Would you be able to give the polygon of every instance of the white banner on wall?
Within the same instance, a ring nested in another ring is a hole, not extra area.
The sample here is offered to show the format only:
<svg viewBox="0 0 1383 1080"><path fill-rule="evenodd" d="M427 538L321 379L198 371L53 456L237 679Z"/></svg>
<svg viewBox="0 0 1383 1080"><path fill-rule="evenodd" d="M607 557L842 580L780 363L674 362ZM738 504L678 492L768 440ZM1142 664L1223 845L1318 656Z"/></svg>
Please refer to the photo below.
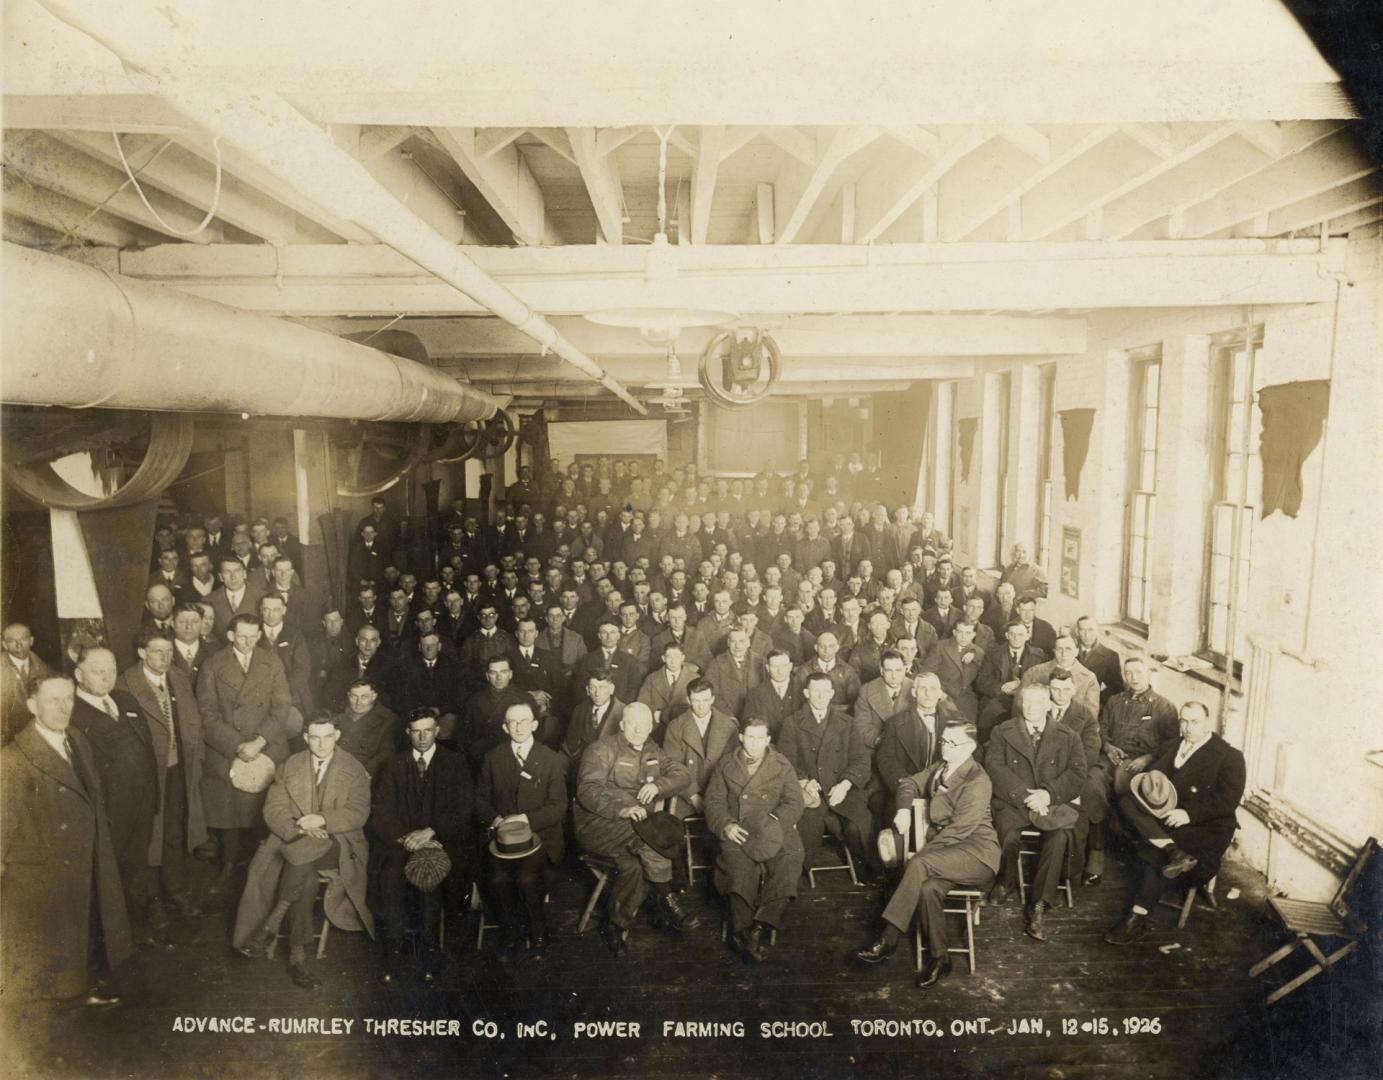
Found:
<svg viewBox="0 0 1383 1080"><path fill-rule="evenodd" d="M558 422L547 425L550 454L566 465L578 454L621 456L641 454L653 454L667 459L667 422L659 420L623 420L611 421Z"/></svg>

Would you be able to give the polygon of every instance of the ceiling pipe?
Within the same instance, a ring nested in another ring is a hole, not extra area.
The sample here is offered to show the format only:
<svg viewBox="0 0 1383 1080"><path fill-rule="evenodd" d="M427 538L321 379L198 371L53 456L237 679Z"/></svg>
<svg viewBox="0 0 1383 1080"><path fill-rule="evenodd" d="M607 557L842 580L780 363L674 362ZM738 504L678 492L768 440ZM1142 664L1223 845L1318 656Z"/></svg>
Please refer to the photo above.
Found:
<svg viewBox="0 0 1383 1080"><path fill-rule="evenodd" d="M0 324L5 352L0 371L0 400L8 404L230 413L424 423L455 423L491 419L503 402L421 363L271 317L256 315L5 242L2 261L5 298Z"/></svg>
<svg viewBox="0 0 1383 1080"><path fill-rule="evenodd" d="M334 143L329 134L270 89L248 87L229 94L204 89L209 79L176 70L177 58L186 54L178 33L185 24L155 13L143 19L104 0L38 0L55 17L102 43L120 59L132 76L190 120L231 145L312 202L360 226L416 264L478 302L626 402L641 415L648 411L621 383L563 337L548 321L478 267L465 253L422 220L375 179L361 163Z"/></svg>

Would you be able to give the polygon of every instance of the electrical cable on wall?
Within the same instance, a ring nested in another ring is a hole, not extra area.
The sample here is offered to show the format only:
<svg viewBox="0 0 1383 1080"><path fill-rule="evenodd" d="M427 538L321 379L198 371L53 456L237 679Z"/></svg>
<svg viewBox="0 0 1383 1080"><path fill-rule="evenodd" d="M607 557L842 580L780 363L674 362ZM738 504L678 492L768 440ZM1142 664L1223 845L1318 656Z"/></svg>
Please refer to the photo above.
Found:
<svg viewBox="0 0 1383 1080"><path fill-rule="evenodd" d="M125 156L118 132L112 130L112 135L119 158L129 180L144 206L163 230L172 235L188 239L204 231L214 218L219 207L223 176L221 151L219 145L219 136L213 137L212 144L215 155L215 178L211 205L202 221L191 230L182 230L168 224L162 216L151 205L129 164Z"/></svg>

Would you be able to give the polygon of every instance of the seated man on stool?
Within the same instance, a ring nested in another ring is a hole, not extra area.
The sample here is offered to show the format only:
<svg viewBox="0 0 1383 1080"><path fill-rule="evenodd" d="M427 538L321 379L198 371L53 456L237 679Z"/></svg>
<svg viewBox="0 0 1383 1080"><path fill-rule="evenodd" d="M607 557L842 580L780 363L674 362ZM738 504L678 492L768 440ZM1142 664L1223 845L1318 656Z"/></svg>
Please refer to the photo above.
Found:
<svg viewBox="0 0 1383 1080"><path fill-rule="evenodd" d="M729 898L731 942L751 964L766 960L766 939L781 926L790 900L795 898L803 863L803 849L796 827L804 808L802 789L791 763L771 746L767 721L747 718L741 732L739 748L726 754L712 774L704 796L704 812L709 830L722 840L716 864L716 890Z"/></svg>
<svg viewBox="0 0 1383 1080"><path fill-rule="evenodd" d="M929 959L916 984L921 988L930 987L951 971L944 907L946 893L960 884L981 890L992 881L1000 863L1000 848L991 818L992 785L988 775L972 757L977 747L977 725L967 721L948 724L941 733L940 746L941 760L924 771L902 779L897 789L894 825L905 841L913 823L913 801L925 799L927 832L918 852L908 859L901 881L884 910L884 929L875 944L854 954L859 962L877 964L893 954L916 913L920 930L926 941Z"/></svg>
<svg viewBox="0 0 1383 1080"><path fill-rule="evenodd" d="M1052 699L1046 686L1030 685L1020 690L1021 715L1004 721L993 730L982 760L993 786L993 820L1003 852L999 880L991 891L989 903L1003 903L1018 882L1021 831L1032 828L1041 829L1041 846L1027 913L1026 934L1035 940L1046 942L1044 911L1056 902L1079 814L1074 802L1081 794L1088 774L1085 755L1079 736L1063 725L1049 723Z"/></svg>
<svg viewBox="0 0 1383 1080"><path fill-rule="evenodd" d="M1188 890L1205 886L1216 874L1237 826L1235 812L1245 790L1246 768L1243 754L1214 733L1207 708L1199 702L1189 702L1179 712L1180 738L1166 743L1155 756L1150 769L1133 777L1128 794L1119 796L1119 810L1138 836L1139 882L1130 913L1105 935L1105 942L1122 945L1136 942L1146 934L1148 919L1168 881L1180 878Z"/></svg>
<svg viewBox="0 0 1383 1080"><path fill-rule="evenodd" d="M651 709L637 702L626 705L616 733L600 738L587 748L581 760L574 816L576 838L583 851L615 861L616 866L607 919L600 932L615 957L625 954L629 930L651 885L661 923L679 933L695 928L699 920L684 913L671 890L672 861L683 841L667 843L643 826L649 819L653 802L684 792L690 777L685 766L669 757L649 738L653 724ZM680 824L670 815L658 815L660 826L670 822L680 834Z"/></svg>
<svg viewBox="0 0 1383 1080"><path fill-rule="evenodd" d="M252 860L236 916L234 945L241 954L253 958L266 949L274 940L285 917L289 917L289 971L294 984L308 990L321 985L306 965L306 946L312 938L312 915L319 871L339 870L323 902L327 917L344 929L364 928L373 938L373 921L366 903L368 849L363 828L370 814L370 778L362 765L350 754L335 747L341 733L329 715L318 715L305 729L308 750L291 756L279 769L264 803L264 817L270 831Z"/></svg>
<svg viewBox="0 0 1383 1080"><path fill-rule="evenodd" d="M538 722L530 706L516 703L507 708L503 723L508 740L488 753L482 763L476 801L476 819L498 835L490 845L485 881L488 896L494 901L504 936L501 961L515 959L527 936L529 961L543 960L551 944L544 910L550 871L560 863L563 853L563 826L567 805L564 758L553 750L534 740ZM539 840L530 850L507 851L505 826L520 824Z"/></svg>
<svg viewBox="0 0 1383 1080"><path fill-rule="evenodd" d="M443 903L453 912L461 911L466 898L473 823L473 793L469 765L464 755L436 744L441 722L434 707L418 706L410 714L407 726L409 749L393 754L380 769L372 825L375 844L371 850L374 888L381 927L382 981L389 983L398 975L409 912L409 882L404 873L412 853L433 846L445 850L451 868L438 888L416 890L416 954L423 981L428 981L440 950L438 931Z"/></svg>

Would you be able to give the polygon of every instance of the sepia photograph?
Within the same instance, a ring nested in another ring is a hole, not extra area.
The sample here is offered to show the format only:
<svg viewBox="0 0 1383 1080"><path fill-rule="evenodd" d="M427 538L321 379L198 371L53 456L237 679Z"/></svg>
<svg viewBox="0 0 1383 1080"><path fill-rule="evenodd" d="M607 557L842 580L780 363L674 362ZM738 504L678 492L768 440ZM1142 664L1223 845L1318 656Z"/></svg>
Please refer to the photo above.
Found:
<svg viewBox="0 0 1383 1080"><path fill-rule="evenodd" d="M1350 0L576 0L302 0L8 0L3 4L0 388L0 1075L28 1080L369 1080L398 1077L1145 1080L1371 1080L1383 1074L1383 740L1378 684L1383 626L1383 12Z"/></svg>

